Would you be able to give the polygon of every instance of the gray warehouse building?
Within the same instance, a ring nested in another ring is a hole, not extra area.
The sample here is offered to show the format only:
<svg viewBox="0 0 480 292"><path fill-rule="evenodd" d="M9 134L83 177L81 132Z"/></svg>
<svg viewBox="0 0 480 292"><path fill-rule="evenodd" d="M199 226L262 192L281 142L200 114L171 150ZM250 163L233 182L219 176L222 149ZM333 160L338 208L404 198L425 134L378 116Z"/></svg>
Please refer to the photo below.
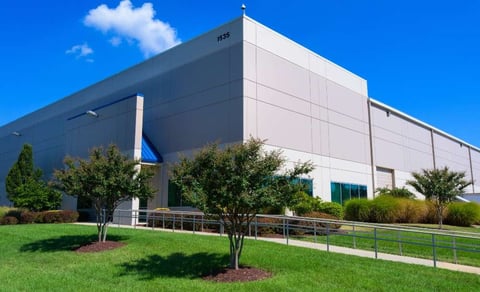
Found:
<svg viewBox="0 0 480 292"><path fill-rule="evenodd" d="M91 147L115 143L126 153L142 161L142 167L150 167L157 172L152 182L159 192L148 204L148 208L163 207L180 207L182 202L169 182L168 165L176 161L179 153L189 154L210 142L240 143L251 137L266 139L266 149L281 149L291 165L296 162L310 160L316 167L307 179L311 184L311 193L327 201L342 202L353 197L373 197L377 187L402 187L411 176L411 172L427 168L447 166L456 171L464 171L474 183L467 190L467 194L480 191L480 149L378 101L369 98L365 80L246 16L242 16L202 35L8 124L0 128L0 205L9 205L4 188L7 173L17 158L23 144L33 144L35 162L48 176L54 169L62 168L65 155L86 157ZM62 208L77 209L76 200L66 196ZM139 201L133 201L125 207L139 208Z"/></svg>

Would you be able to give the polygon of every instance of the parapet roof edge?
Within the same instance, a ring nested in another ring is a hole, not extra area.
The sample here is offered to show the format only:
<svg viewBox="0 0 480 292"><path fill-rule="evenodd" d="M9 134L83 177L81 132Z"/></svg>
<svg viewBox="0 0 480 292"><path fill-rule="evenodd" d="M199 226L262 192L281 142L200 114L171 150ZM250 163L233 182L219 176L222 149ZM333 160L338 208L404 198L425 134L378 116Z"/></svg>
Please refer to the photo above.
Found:
<svg viewBox="0 0 480 292"><path fill-rule="evenodd" d="M437 133L445 137L462 144L470 148L480 152L480 148L469 143L444 131L441 130L429 124L418 119L403 112L388 105L370 97L369 96L368 100L375 105L391 112L399 116L415 123L428 129L432 130Z"/></svg>

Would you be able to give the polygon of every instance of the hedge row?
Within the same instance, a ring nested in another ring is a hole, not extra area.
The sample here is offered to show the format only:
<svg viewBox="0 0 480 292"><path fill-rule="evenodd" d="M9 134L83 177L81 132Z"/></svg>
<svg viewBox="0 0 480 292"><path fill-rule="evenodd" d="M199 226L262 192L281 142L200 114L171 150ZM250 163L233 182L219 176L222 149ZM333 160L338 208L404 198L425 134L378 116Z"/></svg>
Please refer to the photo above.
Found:
<svg viewBox="0 0 480 292"><path fill-rule="evenodd" d="M382 195L372 200L364 199L353 199L346 202L344 210L345 213L344 217L346 220L355 221L381 223L427 223L436 224L438 221L435 208L430 201L423 201L411 199L393 197L386 195ZM469 203L453 203L449 204L443 215L444 221L447 224L459 226L470 226L473 224L480 223L480 205L476 203L471 202Z"/></svg>
<svg viewBox="0 0 480 292"><path fill-rule="evenodd" d="M78 212L69 210L56 210L39 212L35 212L19 209L12 209L7 212L0 219L0 225L22 224L43 223L70 223L78 221L79 214Z"/></svg>

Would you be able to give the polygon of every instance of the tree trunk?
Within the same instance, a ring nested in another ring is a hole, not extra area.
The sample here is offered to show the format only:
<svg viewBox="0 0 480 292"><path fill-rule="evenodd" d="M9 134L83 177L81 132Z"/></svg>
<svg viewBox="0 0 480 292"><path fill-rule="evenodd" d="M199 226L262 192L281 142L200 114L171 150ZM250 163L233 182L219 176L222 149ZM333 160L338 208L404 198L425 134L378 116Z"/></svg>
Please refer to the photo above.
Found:
<svg viewBox="0 0 480 292"><path fill-rule="evenodd" d="M437 213L439 225L439 229L443 229L443 207L440 205L437 209Z"/></svg>

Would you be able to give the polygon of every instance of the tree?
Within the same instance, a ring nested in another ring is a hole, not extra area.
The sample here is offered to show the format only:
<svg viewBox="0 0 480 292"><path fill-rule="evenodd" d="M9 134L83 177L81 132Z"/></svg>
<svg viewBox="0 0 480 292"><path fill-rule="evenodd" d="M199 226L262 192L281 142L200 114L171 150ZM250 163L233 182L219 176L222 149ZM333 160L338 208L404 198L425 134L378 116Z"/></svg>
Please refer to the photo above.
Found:
<svg viewBox="0 0 480 292"><path fill-rule="evenodd" d="M150 185L149 181L153 174L149 171L145 169L139 169L139 161L130 159L126 156L121 154L120 150L114 145L110 145L105 151L102 147L91 149L89 156L89 160L74 158L68 156L63 160L66 167L64 170L55 170L53 184L58 188L70 195L79 197L91 201L95 209L98 237L98 242L105 242L107 234L108 225L113 219L113 214L115 210L121 203L134 198L151 198L155 192Z"/></svg>
<svg viewBox="0 0 480 292"><path fill-rule="evenodd" d="M271 207L287 206L291 204L297 191L305 189L301 183L296 183L300 175L309 173L313 168L310 162L297 164L294 168L279 175L279 171L284 167L285 161L279 151L266 152L262 151L263 141L252 138L245 143L228 146L222 150L215 144L207 145L190 159L183 156L178 163L172 166L172 181L181 189L182 195L194 206L198 208L206 214L217 216L225 227L230 242L230 268L239 269L239 261L243 248L244 237L248 230L250 224L260 210Z"/></svg>
<svg viewBox="0 0 480 292"><path fill-rule="evenodd" d="M33 150L32 146L28 144L24 144L17 160L9 171L9 172L6 178L6 189L8 199L13 202L15 207L24 208L34 211L39 211L55 209L61 204L61 193L51 188L41 179L42 175L41 169L35 169L33 159Z"/></svg>
<svg viewBox="0 0 480 292"><path fill-rule="evenodd" d="M423 169L421 173L412 172L413 179L406 182L408 184L415 188L416 191L424 195L427 200L432 200L434 207L435 207L440 229L443 227L443 214L448 204L454 200L457 196L461 195L466 187L472 184L472 182L465 179L465 172L460 172L450 171L448 167L445 167L441 169L430 169L432 170Z"/></svg>
<svg viewBox="0 0 480 292"><path fill-rule="evenodd" d="M399 188L393 187L395 188L391 189L386 187L382 188L377 188L376 191L380 197L380 195L389 195L393 197L402 198L414 199L415 197L415 195L407 189L405 187Z"/></svg>

